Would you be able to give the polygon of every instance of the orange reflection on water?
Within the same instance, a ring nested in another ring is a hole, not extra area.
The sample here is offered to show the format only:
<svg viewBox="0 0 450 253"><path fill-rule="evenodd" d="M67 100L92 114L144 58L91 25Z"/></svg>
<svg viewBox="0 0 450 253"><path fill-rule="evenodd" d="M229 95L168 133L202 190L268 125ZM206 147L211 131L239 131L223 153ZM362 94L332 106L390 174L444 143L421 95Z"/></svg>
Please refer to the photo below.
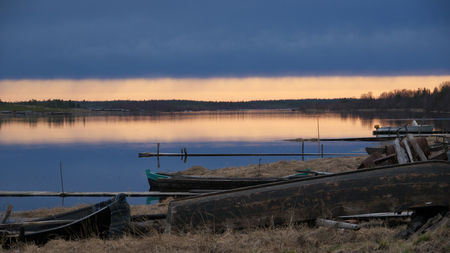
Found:
<svg viewBox="0 0 450 253"><path fill-rule="evenodd" d="M80 117L56 121L45 118L40 118L31 120L24 118L15 118L3 119L0 123L0 144L33 144L86 143L123 142L135 143L156 142L184 142L233 141L271 141L296 138L317 138L317 116L284 111L272 112L260 112L224 112L202 113L185 113L167 114L156 116L100 116ZM330 114L319 116L320 138L339 137L357 137L370 135L372 126L357 119L346 119Z"/></svg>

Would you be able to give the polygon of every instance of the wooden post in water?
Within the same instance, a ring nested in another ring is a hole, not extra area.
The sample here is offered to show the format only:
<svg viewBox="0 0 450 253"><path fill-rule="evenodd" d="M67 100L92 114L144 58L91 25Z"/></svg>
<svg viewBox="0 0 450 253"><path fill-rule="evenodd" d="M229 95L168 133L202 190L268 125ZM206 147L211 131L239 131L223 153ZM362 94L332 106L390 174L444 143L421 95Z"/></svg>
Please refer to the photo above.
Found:
<svg viewBox="0 0 450 253"><path fill-rule="evenodd" d="M160 150L160 143L157 143L157 167L160 168L160 156L159 158Z"/></svg>
<svg viewBox="0 0 450 253"><path fill-rule="evenodd" d="M317 117L317 130L318 136L317 134L318 138L317 136L318 144L318 153L320 153L320 138L319 123L319 117Z"/></svg>
<svg viewBox="0 0 450 253"><path fill-rule="evenodd" d="M324 146L325 145L321 144L321 158L323 158L324 150Z"/></svg>
<svg viewBox="0 0 450 253"><path fill-rule="evenodd" d="M63 181L62 166L62 162L60 159L60 175L61 183L62 193L64 193L64 186ZM64 206L64 197L62 197L62 206Z"/></svg>
<svg viewBox="0 0 450 253"><path fill-rule="evenodd" d="M304 140L302 140L302 161L304 161Z"/></svg>

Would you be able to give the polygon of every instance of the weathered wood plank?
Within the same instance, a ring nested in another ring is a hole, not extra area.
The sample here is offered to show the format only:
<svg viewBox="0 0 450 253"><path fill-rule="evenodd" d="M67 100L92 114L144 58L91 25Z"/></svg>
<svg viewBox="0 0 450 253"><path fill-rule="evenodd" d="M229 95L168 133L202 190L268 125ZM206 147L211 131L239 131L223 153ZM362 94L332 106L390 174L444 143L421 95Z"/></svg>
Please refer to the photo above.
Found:
<svg viewBox="0 0 450 253"><path fill-rule="evenodd" d="M400 142L398 138L393 141L395 150L397 156L398 164L403 164L408 163L408 159L406 154L404 150L400 145Z"/></svg>
<svg viewBox="0 0 450 253"><path fill-rule="evenodd" d="M411 151L409 144L407 139L406 138L402 140L403 145L404 144L406 152L407 152L408 157L410 161L410 162L414 162L414 158Z"/></svg>
<svg viewBox="0 0 450 253"><path fill-rule="evenodd" d="M9 205L7 210L6 210L5 214L2 219L1 218L0 224L6 223L6 222L8 219L12 211L12 205Z"/></svg>
<svg viewBox="0 0 450 253"><path fill-rule="evenodd" d="M332 220L317 218L316 221L316 225L321 226L338 228L342 229L353 230L359 230L360 228L360 226L356 224L353 224L345 222L341 222Z"/></svg>
<svg viewBox="0 0 450 253"><path fill-rule="evenodd" d="M208 153L160 153L142 152L137 155L141 158L144 157L222 157L230 157L253 156L308 156L334 156L357 155L366 155L366 153L355 153L357 152L349 153L293 153L233 153L235 154L230 153L226 154L227 153L218 153L214 154Z"/></svg>
<svg viewBox="0 0 450 253"><path fill-rule="evenodd" d="M419 157L421 161L426 161L427 159L427 158L423 151L420 147L416 140L415 139L413 135L409 134L408 133L407 138L408 140L411 144L415 152Z"/></svg>
<svg viewBox="0 0 450 253"><path fill-rule="evenodd" d="M199 193L183 192L154 192L156 191L150 192L61 192L39 191L0 191L0 197L31 197L35 196L46 197L108 197L115 196L119 194L123 194L129 197L159 197L182 196L192 196L199 195Z"/></svg>

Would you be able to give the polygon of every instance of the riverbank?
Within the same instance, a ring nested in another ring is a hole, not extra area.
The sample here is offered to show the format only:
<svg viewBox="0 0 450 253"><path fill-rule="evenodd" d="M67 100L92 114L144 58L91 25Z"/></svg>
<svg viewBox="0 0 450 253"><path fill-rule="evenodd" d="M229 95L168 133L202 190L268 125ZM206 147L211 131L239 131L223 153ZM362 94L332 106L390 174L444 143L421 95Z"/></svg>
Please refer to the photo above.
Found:
<svg viewBox="0 0 450 253"><path fill-rule="evenodd" d="M166 234L156 230L147 235L137 236L128 236L115 240L102 240L95 238L76 241L53 240L43 246L28 244L19 245L5 252L88 252L92 253L103 252L448 252L450 248L450 243L448 239L450 235L450 227L449 223L439 229L420 235L413 236L407 240L398 239L396 236L401 230L405 229L405 225L396 225L378 220L359 224L363 227L357 231L340 230L332 228L318 227L310 227L305 224L292 224L288 226L234 231L229 231L219 234L214 234L201 230L179 233ZM356 169L359 164L366 156L317 159L305 161L281 161L273 163L224 168L215 170L210 170L204 167L196 166L178 173L189 175L227 176L262 176L266 177L294 174L296 170L310 169L337 173ZM131 207L132 215L161 213L166 212L170 199L155 205L140 205ZM15 217L38 217L44 214L53 214L69 210L74 208L54 208L15 213Z"/></svg>

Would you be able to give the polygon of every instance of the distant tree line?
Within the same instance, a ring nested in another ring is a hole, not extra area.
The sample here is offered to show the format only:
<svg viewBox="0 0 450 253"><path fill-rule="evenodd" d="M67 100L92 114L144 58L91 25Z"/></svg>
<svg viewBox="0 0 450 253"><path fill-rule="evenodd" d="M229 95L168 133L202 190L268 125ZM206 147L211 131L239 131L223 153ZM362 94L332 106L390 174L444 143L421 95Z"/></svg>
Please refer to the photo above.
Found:
<svg viewBox="0 0 450 253"><path fill-rule="evenodd" d="M18 104L26 105L39 106L51 108L69 109L72 108L81 108L81 102L74 101L70 100L67 101L59 99L51 99L42 101L38 101L33 99L25 102L21 102Z"/></svg>
<svg viewBox="0 0 450 253"><path fill-rule="evenodd" d="M17 104L31 105L55 108L78 108L107 110L122 109L139 112L168 112L189 111L212 110L266 109L291 109L304 111L313 110L348 111L370 109L374 110L399 109L421 109L425 111L431 111L450 112L450 82L446 82L441 85L432 91L426 88L414 90L395 90L383 93L377 98L373 97L372 93L362 94L360 98L318 99L280 100L268 100L241 102L215 102L184 100L154 100L138 101L128 100L106 101L66 101L57 99L42 101L32 100L25 102L18 102Z"/></svg>

